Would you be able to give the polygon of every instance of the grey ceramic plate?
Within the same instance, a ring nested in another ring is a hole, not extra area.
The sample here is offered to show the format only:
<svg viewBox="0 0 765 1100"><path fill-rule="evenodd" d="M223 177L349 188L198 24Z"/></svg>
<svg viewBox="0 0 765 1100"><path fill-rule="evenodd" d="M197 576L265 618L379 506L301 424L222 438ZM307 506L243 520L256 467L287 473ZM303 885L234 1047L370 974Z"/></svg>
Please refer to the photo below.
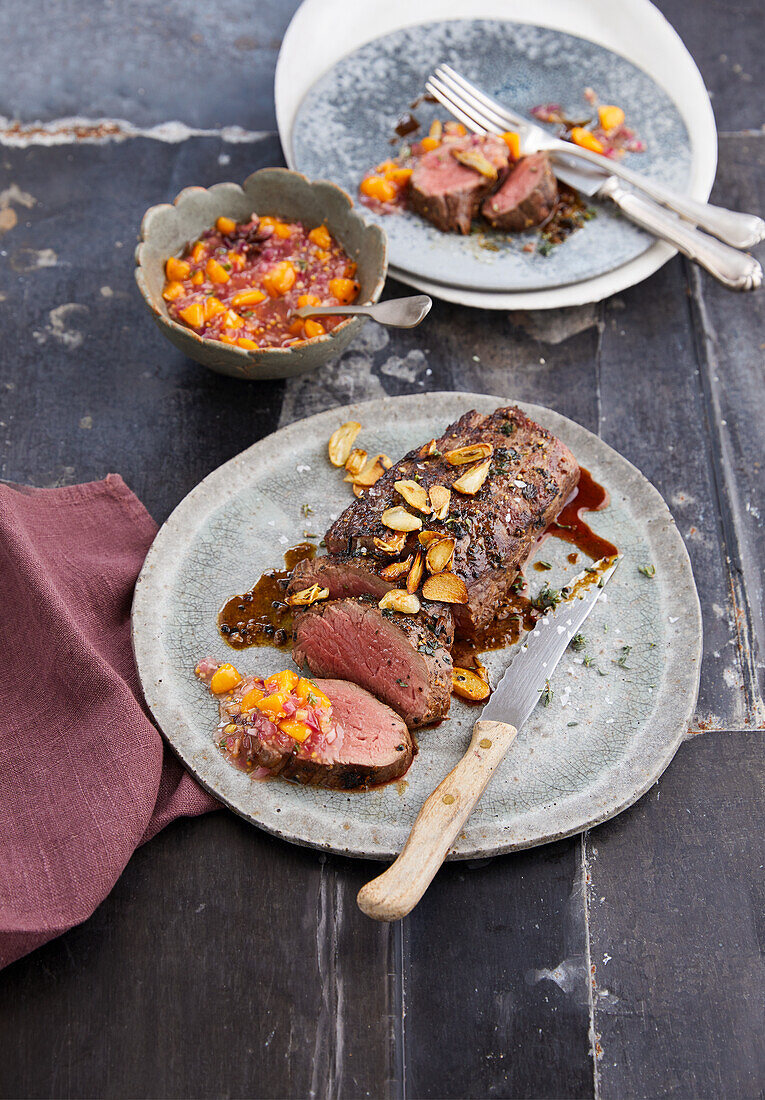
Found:
<svg viewBox="0 0 765 1100"><path fill-rule="evenodd" d="M538 103L561 102L575 117L592 113L582 95L585 84L594 88L603 103L617 103L626 110L628 122L648 145L645 153L627 156L630 166L682 191L690 179L691 147L684 124L675 103L646 73L615 53L584 39L552 29L488 20L431 23L395 31L364 46L340 61L312 87L299 108L291 134L294 165L310 177L328 178L356 197L363 173L392 153L390 141L397 119L423 90L426 79L438 63L447 62L494 96L526 114ZM598 204L596 217L547 256L521 251L534 234L507 235L490 231L465 238L442 233L414 214L376 215L365 209L365 216L384 227L388 235L390 266L434 282L492 292L552 288L595 277L631 261L651 247L654 239L614 213L607 204ZM426 128L434 117L448 117L441 105L423 104L414 112Z"/></svg>
<svg viewBox="0 0 765 1100"><path fill-rule="evenodd" d="M217 721L217 705L192 674L196 660L207 654L225 655L244 672L267 674L291 665L286 653L265 647L233 652L218 637L215 612L230 594L246 591L264 570L279 565L286 547L300 540L307 524L320 533L352 498L348 486L326 458L327 438L339 424L353 417L365 425L359 441L368 450L398 456L417 443L440 434L444 427L471 407L488 412L508 400L476 394L438 393L373 401L323 413L278 431L209 475L185 498L159 532L137 583L133 612L133 642L143 689L151 710L173 748L203 784L237 812L268 831L295 842L350 855L386 858L399 851L424 799L462 755L478 711L455 698L449 720L419 735L420 751L403 782L365 793L334 792L296 786L280 780L254 781L224 761L211 740ZM633 803L662 773L686 733L696 700L701 650L700 610L687 553L669 512L658 493L633 466L584 428L545 408L524 404L522 408L562 438L612 495L611 508L592 517L593 527L618 544L625 558L586 624L587 652L596 663L586 668L579 653L567 652L554 674L552 704L537 708L495 776L453 850L457 858L488 855L547 842L605 820ZM540 554L554 570L529 576L556 585L582 567L566 561L572 547L549 538ZM512 649L490 653L485 661L494 683L512 658ZM638 565L656 563L655 579L640 575ZM308 520L301 514L304 503L314 509ZM616 663L631 645L624 668Z"/></svg>

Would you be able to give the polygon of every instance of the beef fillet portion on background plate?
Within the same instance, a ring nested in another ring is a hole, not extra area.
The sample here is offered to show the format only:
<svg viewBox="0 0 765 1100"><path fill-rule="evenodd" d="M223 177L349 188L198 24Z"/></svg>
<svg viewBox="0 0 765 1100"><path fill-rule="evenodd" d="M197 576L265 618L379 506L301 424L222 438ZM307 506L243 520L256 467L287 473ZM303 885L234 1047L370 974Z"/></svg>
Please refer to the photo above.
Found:
<svg viewBox="0 0 765 1100"><path fill-rule="evenodd" d="M558 186L547 154L540 152L522 158L511 170L499 188L483 200L480 212L495 228L516 231L522 231L532 227L542 225L553 213L558 197Z"/></svg>
<svg viewBox="0 0 765 1100"><path fill-rule="evenodd" d="M509 155L508 147L501 138L488 135L484 137L474 136L445 140L440 147L424 154L416 161L409 184L408 198L411 208L444 231L457 231L464 235L470 232L472 219L477 214L483 198L497 186L507 170Z"/></svg>

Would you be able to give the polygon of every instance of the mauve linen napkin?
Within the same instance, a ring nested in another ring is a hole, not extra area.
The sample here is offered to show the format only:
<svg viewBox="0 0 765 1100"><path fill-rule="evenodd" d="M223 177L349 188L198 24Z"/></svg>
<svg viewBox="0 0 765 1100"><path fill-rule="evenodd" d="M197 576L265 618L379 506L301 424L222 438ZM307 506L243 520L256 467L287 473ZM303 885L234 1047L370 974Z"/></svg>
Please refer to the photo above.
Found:
<svg viewBox="0 0 765 1100"><path fill-rule="evenodd" d="M7 964L87 918L110 891L136 848L176 817L201 814L220 805L187 774L165 746L143 703L130 642L130 611L134 584L157 527L142 505L117 474L102 481L53 489L34 489L0 484L0 917L0 967Z"/></svg>

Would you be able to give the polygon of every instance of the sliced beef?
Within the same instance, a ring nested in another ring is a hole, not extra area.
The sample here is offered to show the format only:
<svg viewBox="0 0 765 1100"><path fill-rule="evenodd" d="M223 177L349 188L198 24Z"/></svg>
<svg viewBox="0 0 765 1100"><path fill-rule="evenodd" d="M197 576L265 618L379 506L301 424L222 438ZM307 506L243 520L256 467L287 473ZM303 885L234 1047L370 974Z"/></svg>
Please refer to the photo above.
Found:
<svg viewBox="0 0 765 1100"><path fill-rule="evenodd" d="M457 636L465 636L491 622L518 571L532 551L537 538L556 517L578 482L579 468L567 446L515 407L506 407L487 416L471 410L449 427L437 443L433 457L420 458L420 447L413 450L391 468L374 486L347 508L325 535L329 553L354 555L364 549L371 558L377 554L373 540L390 534L381 522L381 514L391 506L404 504L394 487L395 481L417 479L424 488L437 484L449 487L471 467L450 465L440 456L445 452L475 443L490 443L494 449L488 476L475 496L465 496L453 490L449 513L445 521L423 520L424 527L456 538L452 571L464 579L468 589L468 605L453 605ZM416 545L416 535L410 535L404 556Z"/></svg>
<svg viewBox="0 0 765 1100"><path fill-rule="evenodd" d="M378 602L389 589L402 587L403 580L386 580L378 571L395 559L374 557L362 546L355 556L344 554L324 556L312 559L306 559L296 565L287 590L289 595L311 587L316 584L329 590L329 601L351 597L369 597ZM449 605L421 599L420 614L426 624L436 633L441 645L449 649L453 643L454 631L453 616Z"/></svg>
<svg viewBox="0 0 765 1100"><path fill-rule="evenodd" d="M329 599L363 596L369 596L378 600L390 589L398 586L398 581L390 581L380 576L378 570L387 563L369 558L364 553L355 556L341 554L334 556L325 556L303 560L295 566L287 590L288 596L316 585L329 589Z"/></svg>
<svg viewBox="0 0 765 1100"><path fill-rule="evenodd" d="M221 719L217 738L219 745L233 763L247 772L266 773L308 785L347 790L379 785L402 776L410 765L416 750L406 725L398 715L356 684L333 679L313 681L332 702L331 729L301 743L286 735L259 710L240 711L239 701L259 681L251 677L242 681L234 691L222 697L220 704ZM207 680L219 663L206 658L196 670L201 679Z"/></svg>
<svg viewBox="0 0 765 1100"><path fill-rule="evenodd" d="M389 611L381 611L374 600L362 597L317 603L296 615L294 627L293 659L300 668L306 666L317 676L347 679L365 688L396 711L411 729L445 718L450 707L452 662L449 650L452 640L451 617L436 618L412 617ZM430 605L435 610L442 605Z"/></svg>
<svg viewBox="0 0 765 1100"><path fill-rule="evenodd" d="M483 198L497 186L507 169L509 153L504 140L491 135L483 137L473 135L458 139L447 139L438 148L424 154L415 163L409 185L408 198L411 207L443 231L454 231L467 235ZM456 159L455 152L480 152L497 170L497 178L491 179Z"/></svg>
<svg viewBox="0 0 765 1100"><path fill-rule="evenodd" d="M495 228L518 231L540 225L547 220L552 213L558 198L558 186L547 154L540 152L523 158L512 168L500 188L484 199L481 208L481 213Z"/></svg>

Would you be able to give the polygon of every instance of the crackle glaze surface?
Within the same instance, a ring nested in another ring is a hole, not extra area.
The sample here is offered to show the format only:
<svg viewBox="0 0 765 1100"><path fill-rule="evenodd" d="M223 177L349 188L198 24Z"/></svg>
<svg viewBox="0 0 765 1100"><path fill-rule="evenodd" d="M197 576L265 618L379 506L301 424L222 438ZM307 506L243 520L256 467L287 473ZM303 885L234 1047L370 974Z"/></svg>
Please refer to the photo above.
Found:
<svg viewBox="0 0 765 1100"><path fill-rule="evenodd" d="M575 118L585 118L593 114L582 94L585 86L592 86L603 103L617 103L625 109L628 123L646 143L646 152L626 157L630 166L679 190L685 190L690 177L691 155L690 139L676 104L645 72L617 54L583 38L552 29L492 20L456 20L400 29L361 47L335 64L309 91L298 110L291 136L294 164L309 176L331 179L358 199L358 183L367 170L390 155L396 121L424 89L426 79L438 64L446 61L489 94L526 115L538 103L561 102ZM610 204L600 202L596 217L548 255L522 252L524 244L538 240L535 233L510 235L490 230L465 238L443 233L413 213L380 216L361 207L366 218L383 227L388 235L391 266L417 277L476 290L505 291L553 288L608 273L642 254L653 245L653 238L619 216ZM442 105L423 103L414 111L426 134L431 119L449 117Z"/></svg>
<svg viewBox="0 0 765 1100"><path fill-rule="evenodd" d="M397 457L418 442L439 435L445 426L471 407L488 412L509 399L471 394L438 393L372 401L326 412L279 430L209 475L181 503L158 534L137 584L133 613L134 647L146 699L168 740L192 772L234 810L269 831L299 843L357 856L390 857L400 849L425 797L461 757L480 711L454 698L450 718L437 728L419 733L420 752L403 782L365 793L331 792L275 781L255 782L224 761L212 743L218 706L192 674L196 660L210 653L232 658L243 673L267 674L292 665L286 652L258 647L232 654L216 632L216 611L230 594L247 590L264 569L280 566L285 548L303 539L305 530L320 534L352 498L348 486L326 458L327 438L340 423L353 417L364 425L359 444ZM685 735L696 700L701 652L700 609L685 546L660 495L633 466L584 428L544 407L522 404L523 409L566 441L579 460L611 491L611 507L590 517L594 528L619 546L624 559L584 627L592 664L585 666L581 655L567 650L553 677L553 701L533 713L466 826L452 853L458 859L542 844L604 820L634 802L661 774ZM583 567L567 561L571 546L549 537L539 555L554 566L550 572L527 571L533 587L558 586ZM488 654L485 661L494 684L514 655L510 649ZM656 577L648 580L637 567L655 563ZM302 505L314 511L305 519Z"/></svg>

